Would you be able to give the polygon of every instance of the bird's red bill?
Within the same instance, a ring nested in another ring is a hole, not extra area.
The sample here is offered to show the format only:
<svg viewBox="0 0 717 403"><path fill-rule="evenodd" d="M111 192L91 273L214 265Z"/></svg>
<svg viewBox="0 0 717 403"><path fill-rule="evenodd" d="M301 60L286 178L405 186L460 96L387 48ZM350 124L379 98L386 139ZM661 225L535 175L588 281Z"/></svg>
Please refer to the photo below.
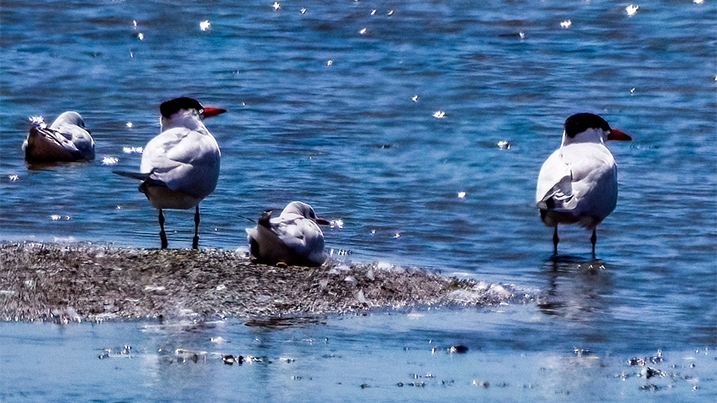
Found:
<svg viewBox="0 0 717 403"><path fill-rule="evenodd" d="M617 129L611 128L609 133L607 137L608 140L625 141L632 141L631 137L625 133Z"/></svg>
<svg viewBox="0 0 717 403"><path fill-rule="evenodd" d="M216 116L221 114L227 112L225 109L221 108L214 107L208 106L204 106L203 109L203 114L205 118L210 117Z"/></svg>

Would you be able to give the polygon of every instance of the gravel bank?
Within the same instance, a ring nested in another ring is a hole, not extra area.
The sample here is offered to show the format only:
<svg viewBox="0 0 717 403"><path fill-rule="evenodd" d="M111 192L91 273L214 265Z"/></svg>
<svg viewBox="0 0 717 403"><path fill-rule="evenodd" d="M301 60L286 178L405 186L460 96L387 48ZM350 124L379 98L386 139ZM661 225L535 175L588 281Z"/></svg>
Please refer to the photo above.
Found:
<svg viewBox="0 0 717 403"><path fill-rule="evenodd" d="M102 246L29 243L0 243L0 321L76 321L168 317L193 317L201 319L236 317L250 319L355 312L373 308L398 308L433 304L477 306L527 302L531 296L513 287L448 277L422 269L396 267L383 264L349 264L331 261L319 268L270 266L252 263L248 258L226 250L158 250L119 248Z"/></svg>

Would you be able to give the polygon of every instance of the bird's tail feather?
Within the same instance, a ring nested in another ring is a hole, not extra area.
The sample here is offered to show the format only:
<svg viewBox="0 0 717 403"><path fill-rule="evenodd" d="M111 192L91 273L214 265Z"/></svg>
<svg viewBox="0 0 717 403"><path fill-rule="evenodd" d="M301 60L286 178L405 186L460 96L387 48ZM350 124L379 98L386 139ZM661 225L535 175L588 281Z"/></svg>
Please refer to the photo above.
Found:
<svg viewBox="0 0 717 403"><path fill-rule="evenodd" d="M127 171L113 170L112 172L115 174L140 180L145 181L150 179L150 174L148 173L133 172Z"/></svg>
<svg viewBox="0 0 717 403"><path fill-rule="evenodd" d="M166 183L158 179L151 177L152 173L144 173L124 171L115 170L113 173L142 181L142 185L140 185L140 191L144 192L143 187L149 185L154 186L158 186L169 187Z"/></svg>

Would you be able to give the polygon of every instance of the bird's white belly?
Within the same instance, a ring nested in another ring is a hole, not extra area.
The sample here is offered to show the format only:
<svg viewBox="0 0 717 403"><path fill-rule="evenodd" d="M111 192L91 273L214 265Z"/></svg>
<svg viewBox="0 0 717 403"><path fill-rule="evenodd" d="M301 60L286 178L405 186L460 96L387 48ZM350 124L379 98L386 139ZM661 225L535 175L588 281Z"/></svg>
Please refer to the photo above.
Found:
<svg viewBox="0 0 717 403"><path fill-rule="evenodd" d="M175 191L164 186L158 186L143 184L140 189L147 197L153 207L160 209L189 209L198 205L202 199L181 192Z"/></svg>

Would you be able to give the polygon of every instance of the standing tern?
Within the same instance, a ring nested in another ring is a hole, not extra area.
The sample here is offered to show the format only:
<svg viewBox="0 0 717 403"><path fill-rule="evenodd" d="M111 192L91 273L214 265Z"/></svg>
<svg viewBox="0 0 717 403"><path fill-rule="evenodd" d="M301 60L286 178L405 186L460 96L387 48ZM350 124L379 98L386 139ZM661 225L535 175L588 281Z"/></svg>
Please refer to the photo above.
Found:
<svg viewBox="0 0 717 403"><path fill-rule="evenodd" d="M540 210L541 220L548 226L555 228L553 238L554 252L557 256L558 239L558 224L569 224L576 223L591 231L592 254L595 256L596 228L616 207L618 193L617 166L611 153L604 144L605 140L631 141L631 137L619 130L612 128L602 117L589 113L580 113L570 116L565 122L561 145L543 164L538 177L536 196L536 204Z"/></svg>
<svg viewBox="0 0 717 403"><path fill-rule="evenodd" d="M250 251L255 260L264 263L271 264L284 263L288 265L313 266L318 266L324 263L326 256L324 252L324 237L319 225L328 225L329 221L317 217L315 212L311 206L299 201L293 201L284 208L279 217L271 218L271 210L265 211L257 223L256 227L246 229Z"/></svg>
<svg viewBox="0 0 717 403"><path fill-rule="evenodd" d="M93 160L95 156L95 144L89 130L85 129L85 122L79 113L72 111L63 112L48 128L42 117L30 117L32 125L27 138L21 146L25 153L25 159L29 162L62 162L83 160L88 161Z"/></svg>
<svg viewBox="0 0 717 403"><path fill-rule="evenodd" d="M153 207L159 209L159 216L161 248L166 249L168 245L164 224L163 209L189 209L195 206L195 233L192 246L194 250L198 248L198 228L200 220L199 203L216 189L220 168L220 149L215 139L202 122L204 118L215 116L227 111L223 109L201 105L197 100L185 96L164 102L160 105L161 119L161 133L148 142L143 150L139 173L115 171L115 173L141 180L139 191L145 194Z"/></svg>

